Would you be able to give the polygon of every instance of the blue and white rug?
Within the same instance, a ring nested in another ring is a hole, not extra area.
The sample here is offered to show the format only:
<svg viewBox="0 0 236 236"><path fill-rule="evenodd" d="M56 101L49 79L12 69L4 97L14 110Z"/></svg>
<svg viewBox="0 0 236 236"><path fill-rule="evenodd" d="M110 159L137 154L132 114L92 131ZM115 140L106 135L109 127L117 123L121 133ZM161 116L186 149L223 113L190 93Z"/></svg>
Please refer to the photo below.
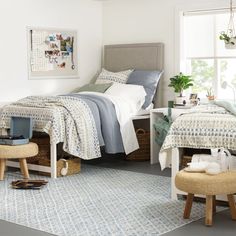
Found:
<svg viewBox="0 0 236 236"><path fill-rule="evenodd" d="M11 181L21 178L21 175L14 173L7 173L5 180L0 182L0 219L4 220L51 233L56 235L77 236L75 235L88 236L108 235L121 236L137 235L140 236L159 235L175 229L200 218L204 216L204 204L194 203L191 216L191 220L184 220L182 217L184 206L184 201L172 201L170 198L170 178L153 175L132 172L112 169L94 167L85 165L80 174L54 180L40 176L31 176L32 178L45 179L49 180L49 184L40 190L13 190L10 186Z"/></svg>

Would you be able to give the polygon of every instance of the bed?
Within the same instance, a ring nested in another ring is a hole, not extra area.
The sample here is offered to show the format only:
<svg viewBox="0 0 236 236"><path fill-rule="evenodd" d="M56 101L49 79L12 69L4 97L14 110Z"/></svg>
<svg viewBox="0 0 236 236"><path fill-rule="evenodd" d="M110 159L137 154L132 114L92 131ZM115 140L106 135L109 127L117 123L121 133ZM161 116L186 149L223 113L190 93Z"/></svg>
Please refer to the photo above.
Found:
<svg viewBox="0 0 236 236"><path fill-rule="evenodd" d="M159 160L162 168L171 167L172 188L171 193L172 199L177 199L177 194L184 194L184 193L175 188L175 176L179 170L181 154L183 148L205 149L218 148L222 147L235 152L236 150L236 116L226 108L230 106L223 107L223 104L228 104L220 101L215 104L210 103L190 109L187 113L180 116L174 121L162 146L159 156ZM217 199L225 200L221 196Z"/></svg>
<svg viewBox="0 0 236 236"><path fill-rule="evenodd" d="M83 149L86 155L95 158L99 156L99 146L97 145L93 146L97 139L92 136L95 129L94 124L89 125L88 132L82 132L85 128L87 123L90 118L86 114L81 117L80 116L79 110L86 110L86 106L81 102L77 102L73 108L70 104L75 103L76 98L72 96L64 98L60 97L56 101L51 97L34 97L27 97L25 100L16 102L15 106L24 106L26 110L34 113L37 118L38 124L42 123L39 116L36 115L39 108L44 112L44 117L47 117L47 124L43 123L44 130L40 129L36 130L41 132L44 131L50 135L50 156L51 166L49 167L28 164L29 169L38 171L49 172L52 178L56 178L57 162L57 143L64 141L63 142L64 148L70 149L71 153L77 156L83 155L83 153L78 153L77 148L70 147L72 143L77 144L76 140L73 136L75 136L79 133L87 137L83 143L87 143ZM115 72L133 68L141 70L155 70L162 71L164 62L163 58L164 52L164 45L161 43L150 43L146 44L136 44L114 45L110 45L104 46L104 54L103 67L108 70ZM162 84L160 81L154 101L154 106L157 107L161 105L162 89L161 90ZM57 131L52 134L53 130L48 128L52 123L56 126L58 126ZM70 137L64 129L60 129L60 127L66 127L66 130L72 129L72 137ZM124 117L125 110L119 110L119 113L124 113L119 122L123 120L125 124L127 123ZM85 126L81 127L74 120L80 119L80 122L84 122ZM18 163L8 162L7 165L16 167ZM14 116L14 107L7 112L13 116ZM62 108L67 111L66 115L60 115ZM57 103L58 108L53 107L55 103ZM71 120L69 115L73 116L75 119ZM62 138L67 136L68 140ZM35 109L35 104L37 104L37 109ZM41 108L39 104L43 104ZM119 107L118 102L116 107ZM124 132L127 129L123 128ZM113 104L117 103L115 100ZM131 151L133 147L131 144ZM0 127L7 128L2 126Z"/></svg>

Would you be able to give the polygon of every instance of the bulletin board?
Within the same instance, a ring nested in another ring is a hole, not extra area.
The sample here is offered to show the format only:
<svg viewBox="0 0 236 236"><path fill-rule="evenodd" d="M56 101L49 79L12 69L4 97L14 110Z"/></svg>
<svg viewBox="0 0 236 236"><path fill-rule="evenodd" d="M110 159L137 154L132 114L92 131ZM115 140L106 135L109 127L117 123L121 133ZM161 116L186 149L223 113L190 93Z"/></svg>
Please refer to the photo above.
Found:
<svg viewBox="0 0 236 236"><path fill-rule="evenodd" d="M28 43L28 57L29 79L39 79L62 78L74 78L78 77L78 60L77 37L77 31L58 29L39 28L35 28L27 27Z"/></svg>

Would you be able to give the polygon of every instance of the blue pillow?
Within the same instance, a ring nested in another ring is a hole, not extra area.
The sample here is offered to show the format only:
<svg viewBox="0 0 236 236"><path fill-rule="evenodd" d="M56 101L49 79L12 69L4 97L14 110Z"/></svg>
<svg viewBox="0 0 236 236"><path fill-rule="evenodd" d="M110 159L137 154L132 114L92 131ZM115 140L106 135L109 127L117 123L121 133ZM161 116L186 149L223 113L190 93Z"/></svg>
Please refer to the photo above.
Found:
<svg viewBox="0 0 236 236"><path fill-rule="evenodd" d="M145 101L142 107L144 109L145 109L152 103L157 87L159 81L161 76L163 73L163 71L150 71L138 70L134 70L130 75L127 81L127 84L134 84L143 86L147 94L145 98Z"/></svg>

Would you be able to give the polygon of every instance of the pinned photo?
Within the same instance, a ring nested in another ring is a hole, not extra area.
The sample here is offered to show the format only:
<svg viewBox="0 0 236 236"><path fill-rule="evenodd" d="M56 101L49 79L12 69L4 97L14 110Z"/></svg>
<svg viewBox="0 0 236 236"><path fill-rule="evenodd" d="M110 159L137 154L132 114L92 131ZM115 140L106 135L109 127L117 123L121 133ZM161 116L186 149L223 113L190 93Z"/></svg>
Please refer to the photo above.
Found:
<svg viewBox="0 0 236 236"><path fill-rule="evenodd" d="M60 63L62 64L58 64L58 67L61 68L65 68L66 67L66 63L64 62Z"/></svg>
<svg viewBox="0 0 236 236"><path fill-rule="evenodd" d="M49 45L50 48L53 49L60 49L60 41L53 41L55 42L50 42Z"/></svg>

